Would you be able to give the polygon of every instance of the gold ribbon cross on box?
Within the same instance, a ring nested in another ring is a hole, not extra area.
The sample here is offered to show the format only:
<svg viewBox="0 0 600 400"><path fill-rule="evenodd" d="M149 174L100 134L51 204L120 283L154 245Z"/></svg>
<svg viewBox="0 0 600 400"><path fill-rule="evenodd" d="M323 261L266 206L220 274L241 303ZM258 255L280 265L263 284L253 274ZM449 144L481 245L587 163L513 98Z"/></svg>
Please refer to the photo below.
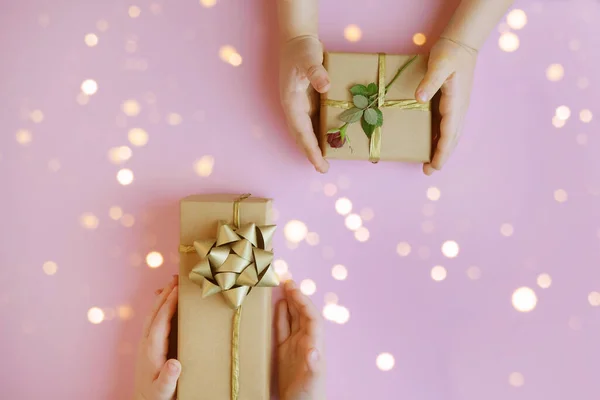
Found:
<svg viewBox="0 0 600 400"><path fill-rule="evenodd" d="M430 103L421 104L414 99L390 100L385 100L388 88L401 73L416 57L408 61L398 72L387 87L385 83L386 61L386 55L383 53L378 53L378 93L377 104L378 108L395 108L407 110L430 111ZM374 131L369 142L369 161L376 164L380 159L381 155L382 137L382 127L378 126ZM355 106L352 101L345 101L325 99L321 105L345 109L349 109Z"/></svg>

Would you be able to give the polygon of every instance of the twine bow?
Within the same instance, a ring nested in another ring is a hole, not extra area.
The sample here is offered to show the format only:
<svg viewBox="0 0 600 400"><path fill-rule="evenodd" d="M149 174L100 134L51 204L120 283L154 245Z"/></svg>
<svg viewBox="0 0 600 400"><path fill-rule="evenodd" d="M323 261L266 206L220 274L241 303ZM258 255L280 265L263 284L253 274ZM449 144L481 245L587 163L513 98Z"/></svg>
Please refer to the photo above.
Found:
<svg viewBox="0 0 600 400"><path fill-rule="evenodd" d="M416 57L414 57L401 67L390 83L386 86L385 82L386 62L385 64L386 55L383 53L378 53L378 87L377 108L396 108L408 110L430 111L430 103L422 104L413 99L397 100L384 100L390 86L402 72ZM376 163L380 161L381 155L382 127L378 125L373 132L370 139L369 150L369 161ZM354 107L353 101L345 101L325 99L322 104L325 106L347 109Z"/></svg>
<svg viewBox="0 0 600 400"><path fill-rule="evenodd" d="M239 338L242 303L253 287L275 287L279 285L279 281L272 265L273 253L269 250L276 227L275 225L258 226L253 223L241 224L241 217L239 207L239 203L251 196L247 194L240 197L234 202L233 219L233 224L229 224L225 221L220 221L218 226L216 239L211 239L194 241L193 245L181 245L179 250L183 253L191 253L196 252L200 258L200 262L193 267L189 275L189 279L202 287L202 297L205 298L221 292L227 303L234 311L232 335L231 390L231 400L237 400L239 395Z"/></svg>

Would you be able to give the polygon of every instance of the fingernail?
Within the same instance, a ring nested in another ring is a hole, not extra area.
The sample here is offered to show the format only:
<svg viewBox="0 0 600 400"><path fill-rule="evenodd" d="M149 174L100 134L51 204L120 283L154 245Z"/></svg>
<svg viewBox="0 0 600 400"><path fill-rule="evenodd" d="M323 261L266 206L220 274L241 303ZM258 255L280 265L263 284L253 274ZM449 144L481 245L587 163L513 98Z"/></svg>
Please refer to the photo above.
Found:
<svg viewBox="0 0 600 400"><path fill-rule="evenodd" d="M314 349L310 352L309 357L309 359L311 363L314 363L318 361L319 359L319 354L317 350L315 349Z"/></svg>
<svg viewBox="0 0 600 400"><path fill-rule="evenodd" d="M158 289L155 291L155 295L159 295L162 291L162 289Z"/></svg>
<svg viewBox="0 0 600 400"><path fill-rule="evenodd" d="M425 102L429 100L427 93L422 89L418 89L420 90L417 90L416 96L418 100Z"/></svg>
<svg viewBox="0 0 600 400"><path fill-rule="evenodd" d="M175 374L179 372L179 364L173 361L169 361L168 363L168 367L169 371L171 374Z"/></svg>

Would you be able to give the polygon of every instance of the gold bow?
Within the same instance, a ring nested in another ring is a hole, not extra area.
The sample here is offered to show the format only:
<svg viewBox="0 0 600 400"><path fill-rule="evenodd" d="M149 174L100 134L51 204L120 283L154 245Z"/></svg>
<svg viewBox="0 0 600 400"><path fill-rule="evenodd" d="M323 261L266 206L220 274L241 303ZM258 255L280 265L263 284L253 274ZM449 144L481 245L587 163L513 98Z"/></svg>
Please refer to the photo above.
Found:
<svg viewBox="0 0 600 400"><path fill-rule="evenodd" d="M388 85L385 84L385 53L378 53L378 89L377 108L397 108L411 110L430 111L430 103L422 104L413 99L403 100L394 100L386 101L385 98L387 91L393 82L410 63L416 59L416 55L403 66L400 69L396 75ZM378 126L374 131L370 139L369 154L369 160L373 163L379 162L381 155L382 127ZM346 109L354 107L353 102L349 101L332 100L328 99L323 101L323 105L328 106Z"/></svg>

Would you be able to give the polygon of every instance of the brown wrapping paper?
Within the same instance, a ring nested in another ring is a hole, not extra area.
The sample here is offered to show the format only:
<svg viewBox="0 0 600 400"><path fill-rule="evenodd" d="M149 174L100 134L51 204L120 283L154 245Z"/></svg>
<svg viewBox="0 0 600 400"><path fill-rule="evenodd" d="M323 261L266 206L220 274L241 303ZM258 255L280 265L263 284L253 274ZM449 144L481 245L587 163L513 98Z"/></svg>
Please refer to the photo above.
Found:
<svg viewBox="0 0 600 400"><path fill-rule="evenodd" d="M178 386L178 400L229 400L231 395L231 332L234 312L220 294L202 298L202 288L188 278L190 271L200 261L196 253L181 254L178 315L178 357L182 365L182 372ZM270 400L272 306L271 301L271 288L255 287L243 302L240 331L239 355L240 361L239 388L239 400ZM219 219L232 222L233 202L239 195L196 195L181 200L181 225L180 244L190 244L197 240L215 238ZM241 223L253 222L262 226L270 223L271 200L251 197L240 203Z"/></svg>
<svg viewBox="0 0 600 400"><path fill-rule="evenodd" d="M381 138L381 161L430 162L432 150L432 111L409 110L381 107L384 119ZM366 85L372 82L378 83L378 54L326 53L324 63L331 80L331 89L326 93L321 95L321 102L327 99L345 101L353 101L349 90L353 85L360 84ZM347 131L349 141L341 148L331 148L327 142L327 130L339 127L344 123L338 118L344 109L321 105L320 110L320 118L319 141L324 157L330 159L369 160L369 140L361 128L360 122L351 124ZM386 95L384 100L399 100L414 99L415 91L425 74L427 65L426 57L420 56L399 76ZM400 67L412 57L408 55L385 55L385 84L389 83Z"/></svg>

